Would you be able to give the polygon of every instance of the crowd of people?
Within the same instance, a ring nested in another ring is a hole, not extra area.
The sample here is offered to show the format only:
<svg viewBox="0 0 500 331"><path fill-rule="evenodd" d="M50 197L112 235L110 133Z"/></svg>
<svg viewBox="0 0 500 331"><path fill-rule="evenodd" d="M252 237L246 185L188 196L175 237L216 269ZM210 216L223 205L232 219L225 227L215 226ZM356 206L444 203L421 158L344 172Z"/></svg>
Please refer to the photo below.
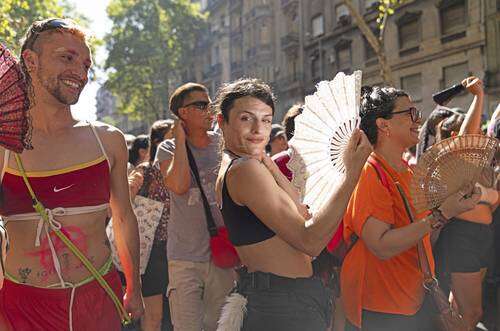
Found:
<svg viewBox="0 0 500 331"><path fill-rule="evenodd" d="M463 322L463 330L475 330L483 314L483 284L488 268L498 275L499 221L494 217L499 198L495 169L486 169L478 182L465 187L431 211L415 214L409 186L413 175L412 168L430 146L449 137L470 134L483 134L500 138L500 106L493 115L486 130L482 130L483 94L482 81L472 76L461 82L474 97L469 110L437 107L425 121L407 92L393 87L365 86L361 92L360 127L353 132L343 157L346 168L327 203L312 216L291 181L294 173L286 166L294 150L287 145L295 133L294 119L304 111L300 103L290 108L281 124L272 124L276 100L268 83L246 77L223 85L212 100L206 87L197 83L183 84L170 95L169 110L174 118L153 122L148 135L127 138L111 125L77 120L69 112L88 80L91 58L84 31L67 18L33 22L22 45L21 64L30 86L33 149L18 155L0 147L1 188L0 213L9 233L11 246L5 262L5 283L0 292L0 330L119 330L128 317L136 322L128 325L144 331L287 330L371 330L439 330L434 322L436 308L426 290L427 280L438 281ZM160 204L153 235L148 235L140 203L139 196ZM340 226L343 230L343 241L350 247L341 260L325 249ZM92 264L97 276L59 235L61 231ZM44 212L35 209L26 181L30 182ZM110 220L114 238L110 243L105 228ZM219 258L232 255L237 261L224 264ZM115 267L110 256L115 251L121 265ZM109 285L111 291L105 291L101 279Z"/></svg>

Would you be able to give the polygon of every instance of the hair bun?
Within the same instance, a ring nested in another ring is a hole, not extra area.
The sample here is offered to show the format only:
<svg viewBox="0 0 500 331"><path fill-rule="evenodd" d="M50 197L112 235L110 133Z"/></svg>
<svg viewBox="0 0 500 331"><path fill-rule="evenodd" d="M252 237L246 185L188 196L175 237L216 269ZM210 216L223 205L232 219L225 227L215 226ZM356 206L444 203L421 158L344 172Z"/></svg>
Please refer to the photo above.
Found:
<svg viewBox="0 0 500 331"><path fill-rule="evenodd" d="M361 87L361 97L364 98L365 98L373 91L373 87L371 86L366 85Z"/></svg>

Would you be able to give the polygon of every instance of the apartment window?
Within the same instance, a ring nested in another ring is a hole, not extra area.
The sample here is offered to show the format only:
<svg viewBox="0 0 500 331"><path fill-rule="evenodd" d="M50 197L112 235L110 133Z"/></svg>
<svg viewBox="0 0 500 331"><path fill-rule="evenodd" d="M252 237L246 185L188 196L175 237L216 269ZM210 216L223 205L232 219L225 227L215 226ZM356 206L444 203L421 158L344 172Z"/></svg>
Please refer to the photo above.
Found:
<svg viewBox="0 0 500 331"><path fill-rule="evenodd" d="M336 49L336 53L337 67L338 71L350 72L352 66L351 61L351 48L350 44L339 47L339 48Z"/></svg>
<svg viewBox="0 0 500 331"><path fill-rule="evenodd" d="M262 45L266 45L270 44L270 33L269 28L266 23L260 27L260 44Z"/></svg>
<svg viewBox="0 0 500 331"><path fill-rule="evenodd" d="M324 18L322 14L320 14L312 18L312 37L314 38L320 36L324 34Z"/></svg>
<svg viewBox="0 0 500 331"><path fill-rule="evenodd" d="M417 19L400 26L399 31L400 36L399 40L400 44L400 49L406 49L418 46L420 40L419 35L419 22Z"/></svg>
<svg viewBox="0 0 500 331"><path fill-rule="evenodd" d="M365 50L365 60L371 60L377 58L376 52L375 51L371 45L367 40L366 38L363 38Z"/></svg>
<svg viewBox="0 0 500 331"><path fill-rule="evenodd" d="M443 88L451 86L460 83L463 79L469 75L469 71L467 62L462 63L449 66L444 67L443 70Z"/></svg>
<svg viewBox="0 0 500 331"><path fill-rule="evenodd" d="M311 76L313 80L315 80L320 78L320 62L319 55L316 55L311 58Z"/></svg>
<svg viewBox="0 0 500 331"><path fill-rule="evenodd" d="M348 7L343 4L339 5L338 4L335 8L336 21L338 25L348 25L350 22L350 13Z"/></svg>
<svg viewBox="0 0 500 331"><path fill-rule="evenodd" d="M412 100L412 101L417 102L422 100L422 83L421 74L419 73L407 76L401 78L401 86L402 90L406 91L411 96Z"/></svg>
<svg viewBox="0 0 500 331"><path fill-rule="evenodd" d="M420 23L420 19L421 13L406 13L399 19L395 22L398 26L399 42L400 55L402 56L411 54L418 51L421 40L421 36L420 32L421 28Z"/></svg>
<svg viewBox="0 0 500 331"><path fill-rule="evenodd" d="M444 42L453 40L458 38L465 37L466 21L466 14L467 16L465 0L448 0L441 3L440 11L441 29L441 34L446 37L447 36L454 36L454 38L448 39L443 40Z"/></svg>

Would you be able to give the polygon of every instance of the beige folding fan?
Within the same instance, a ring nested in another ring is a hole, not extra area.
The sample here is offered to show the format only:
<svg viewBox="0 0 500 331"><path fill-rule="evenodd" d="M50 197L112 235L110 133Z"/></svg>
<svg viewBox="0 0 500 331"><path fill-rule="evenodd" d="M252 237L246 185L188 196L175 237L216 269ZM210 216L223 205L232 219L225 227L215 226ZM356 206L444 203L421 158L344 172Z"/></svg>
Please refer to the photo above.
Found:
<svg viewBox="0 0 500 331"><path fill-rule="evenodd" d="M445 199L458 191L468 184L476 182L483 169L491 166L491 163L498 147L498 140L494 138L481 135L472 134L449 138L436 143L420 157L415 168L410 188L415 208L417 213L437 207L442 204Z"/></svg>

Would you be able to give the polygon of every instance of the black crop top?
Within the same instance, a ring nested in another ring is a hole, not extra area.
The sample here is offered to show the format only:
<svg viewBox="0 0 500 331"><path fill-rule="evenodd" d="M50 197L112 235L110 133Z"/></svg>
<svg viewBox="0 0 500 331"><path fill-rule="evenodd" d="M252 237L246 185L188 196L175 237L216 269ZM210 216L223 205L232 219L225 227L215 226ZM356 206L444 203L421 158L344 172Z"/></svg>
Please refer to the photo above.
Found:
<svg viewBox="0 0 500 331"><path fill-rule="evenodd" d="M224 176L222 190L222 202L221 211L225 225L226 225L231 243L236 246L248 245L264 241L274 236L276 234L264 224L248 207L239 205L234 202L230 196L226 184L226 175L232 164L235 159L233 159L229 165Z"/></svg>

